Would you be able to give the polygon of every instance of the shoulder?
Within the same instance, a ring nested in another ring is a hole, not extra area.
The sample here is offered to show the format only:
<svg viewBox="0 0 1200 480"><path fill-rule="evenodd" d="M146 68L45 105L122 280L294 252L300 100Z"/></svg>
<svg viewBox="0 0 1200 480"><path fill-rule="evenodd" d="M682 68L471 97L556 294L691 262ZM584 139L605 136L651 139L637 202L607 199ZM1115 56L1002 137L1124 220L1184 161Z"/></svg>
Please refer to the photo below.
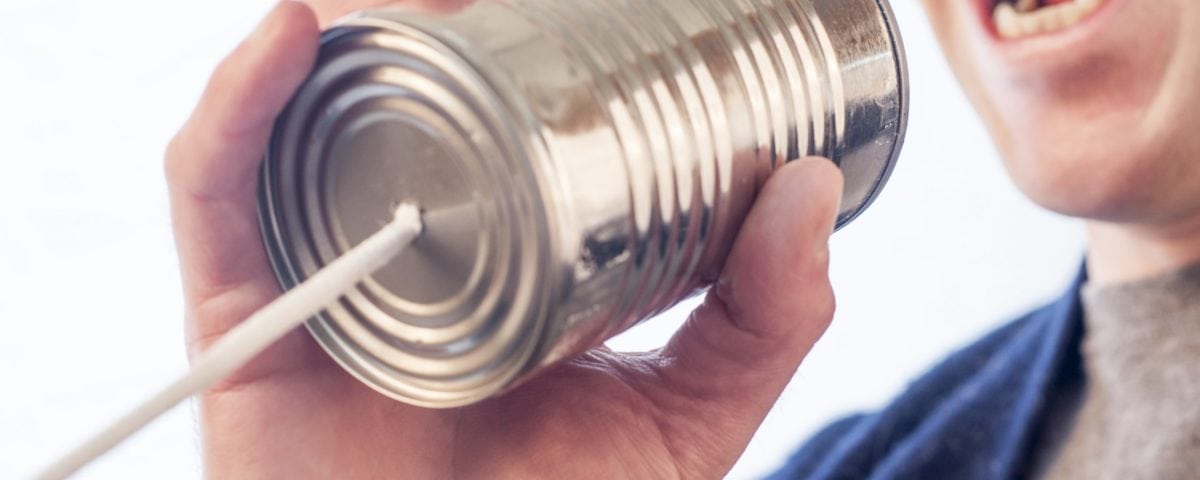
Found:
<svg viewBox="0 0 1200 480"><path fill-rule="evenodd" d="M1006 478L1018 459L1020 445L1039 402L1045 395L1061 355L1056 354L1073 341L1068 334L1071 329L1073 292L1061 300L1033 311L994 330L972 344L952 354L914 382L888 406L878 412L848 417L833 423L814 436L790 458L786 466L770 478L931 478Z"/></svg>

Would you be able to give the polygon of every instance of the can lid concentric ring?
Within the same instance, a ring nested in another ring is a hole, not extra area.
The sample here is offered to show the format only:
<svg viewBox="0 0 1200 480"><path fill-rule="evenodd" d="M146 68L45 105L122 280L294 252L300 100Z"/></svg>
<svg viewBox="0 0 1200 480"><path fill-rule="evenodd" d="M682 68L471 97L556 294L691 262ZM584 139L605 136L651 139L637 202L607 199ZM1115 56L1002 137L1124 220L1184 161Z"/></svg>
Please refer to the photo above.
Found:
<svg viewBox="0 0 1200 480"><path fill-rule="evenodd" d="M439 40L410 26L390 22L386 27L348 22L325 33L315 70L278 121L263 169L260 209L271 262L283 286L295 285L384 225L393 206L408 201L422 206L425 233L405 252L306 325L321 344L342 366L381 392L413 404L440 407L468 404L501 389L528 368L541 344L550 289L538 283L550 279L548 256L553 247L542 197L524 134L475 67Z"/></svg>

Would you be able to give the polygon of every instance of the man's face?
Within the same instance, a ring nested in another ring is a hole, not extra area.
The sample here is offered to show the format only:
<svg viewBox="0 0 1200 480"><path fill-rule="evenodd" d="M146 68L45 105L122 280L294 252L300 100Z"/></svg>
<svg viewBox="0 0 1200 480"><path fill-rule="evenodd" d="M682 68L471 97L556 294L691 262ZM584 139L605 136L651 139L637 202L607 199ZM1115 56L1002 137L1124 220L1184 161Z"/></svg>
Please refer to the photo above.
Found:
<svg viewBox="0 0 1200 480"><path fill-rule="evenodd" d="M1018 186L1037 203L1065 214L1104 220L1166 223L1200 215L1200 116L1200 0L922 0L954 72L986 124Z"/></svg>

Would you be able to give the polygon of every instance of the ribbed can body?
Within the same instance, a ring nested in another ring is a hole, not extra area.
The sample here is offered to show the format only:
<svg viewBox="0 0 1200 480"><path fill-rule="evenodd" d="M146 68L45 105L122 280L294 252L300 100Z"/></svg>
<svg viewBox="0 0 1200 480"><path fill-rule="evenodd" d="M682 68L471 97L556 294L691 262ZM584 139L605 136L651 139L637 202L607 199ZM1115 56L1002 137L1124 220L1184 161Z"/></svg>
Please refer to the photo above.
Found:
<svg viewBox="0 0 1200 480"><path fill-rule="evenodd" d="M907 112L905 65L894 21L884 0L481 0L455 12L426 14L386 8L347 18L325 35L316 70L280 120L263 171L262 217L271 259L285 287L299 281L368 234L395 202L413 201L424 206L427 232L414 247L308 326L324 347L350 371L385 394L418 405L445 407L466 404L502 392L546 366L591 347L678 302L714 278L759 187L784 162L810 154L830 157L847 177L839 227L859 214L883 186L902 142Z"/></svg>

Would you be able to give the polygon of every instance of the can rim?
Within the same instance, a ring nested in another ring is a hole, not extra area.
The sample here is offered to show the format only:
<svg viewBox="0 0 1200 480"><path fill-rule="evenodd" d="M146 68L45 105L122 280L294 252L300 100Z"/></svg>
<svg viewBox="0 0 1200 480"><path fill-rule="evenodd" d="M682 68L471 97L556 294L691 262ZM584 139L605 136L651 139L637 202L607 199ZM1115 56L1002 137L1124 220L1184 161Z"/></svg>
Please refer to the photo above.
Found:
<svg viewBox="0 0 1200 480"><path fill-rule="evenodd" d="M528 339L512 342L512 352L508 359L474 375L486 375L488 380L478 385L450 389L430 388L439 380L418 380L391 373L381 361L337 332L336 322L327 310L305 323L306 328L325 352L346 371L373 389L389 397L414 405L433 408L450 408L474 403L510 388L514 380L537 365L553 334L547 326L550 300L556 297L559 284L558 256L562 251L557 222L552 221L535 222L543 230L535 233L541 240L529 240L543 249L533 258L523 260L516 275L520 284L535 283L531 290L512 300L527 303L527 309L510 312L503 321L526 324ZM407 36L417 36L446 50L451 63L471 73L471 84L493 97L491 110L499 117L511 118L512 124L502 129L526 163L543 162L549 165L548 155L537 130L530 132L527 126L531 113L523 110L511 99L511 90L497 84L496 68L466 54L461 46L418 22L400 22L365 16L350 16L339 21L322 35L322 42L360 28L385 31ZM260 168L257 194L259 224L273 274L280 285L287 289L295 286L303 274L286 249L295 241L282 229L276 204L279 200L273 192L273 156L277 154L280 130L276 127ZM554 197L561 195L552 179L542 169L530 167L528 177L530 214L551 217L562 213L552 207ZM290 105L279 117L279 122L289 118Z"/></svg>
<svg viewBox="0 0 1200 480"><path fill-rule="evenodd" d="M856 209L839 217L836 229L843 228L864 213L880 195L894 170L906 138L908 124L910 103L910 93L907 56L901 33L892 7L889 0L874 0L884 20L893 49L895 70L897 75L899 106L897 132L883 170L878 176L868 195Z"/></svg>

